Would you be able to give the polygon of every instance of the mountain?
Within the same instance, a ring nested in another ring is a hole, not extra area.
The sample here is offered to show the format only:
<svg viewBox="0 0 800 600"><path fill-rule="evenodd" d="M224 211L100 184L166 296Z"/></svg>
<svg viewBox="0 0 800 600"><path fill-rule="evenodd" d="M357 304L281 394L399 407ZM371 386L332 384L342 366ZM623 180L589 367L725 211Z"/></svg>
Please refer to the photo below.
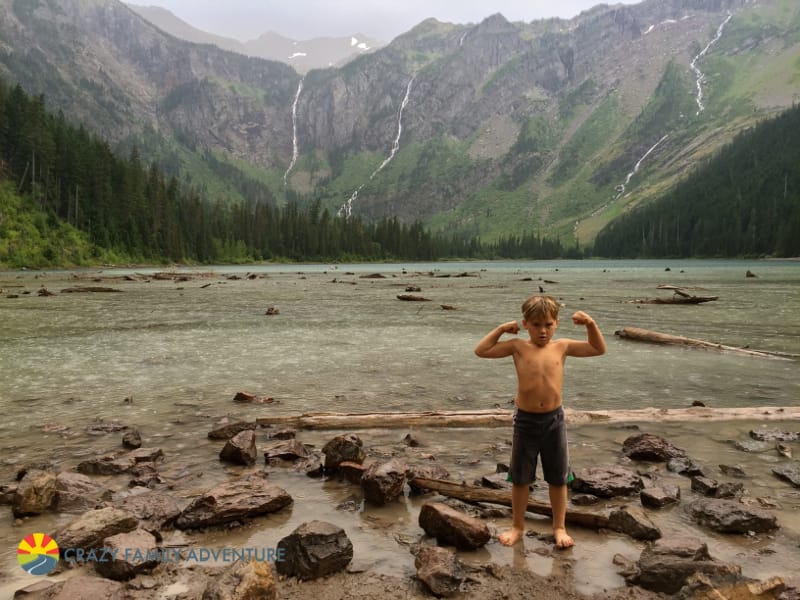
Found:
<svg viewBox="0 0 800 600"><path fill-rule="evenodd" d="M129 8L163 31L180 39L200 44L212 44L222 49L254 57L283 62L292 66L300 73L305 73L312 69L342 66L354 58L385 45L384 43L359 33L344 37L319 37L301 41L291 39L271 31L266 32L256 39L243 42L209 33L195 28L165 9L155 6L144 6L129 4Z"/></svg>
<svg viewBox="0 0 800 600"><path fill-rule="evenodd" d="M135 144L165 168L205 187L212 197L237 197L224 186L224 162L270 185L276 197L320 201L322 208L376 219L392 214L407 222L422 218L431 229L492 239L533 230L587 245L603 226L627 210L661 196L694 167L746 129L797 102L797 79L800 75L800 6L792 0L646 0L637 5L598 6L574 18L512 23L498 13L473 26L426 20L388 45L337 68L316 69L302 75L287 65L180 40L156 27L117 0L84 0L66 3L0 0L0 76L34 94L45 94L48 104L123 147Z"/></svg>

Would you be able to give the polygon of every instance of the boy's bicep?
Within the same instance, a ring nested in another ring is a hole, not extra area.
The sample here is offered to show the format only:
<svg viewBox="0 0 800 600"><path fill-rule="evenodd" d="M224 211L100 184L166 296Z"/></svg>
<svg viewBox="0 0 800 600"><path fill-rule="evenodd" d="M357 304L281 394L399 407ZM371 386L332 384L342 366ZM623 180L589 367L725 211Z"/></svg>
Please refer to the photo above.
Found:
<svg viewBox="0 0 800 600"><path fill-rule="evenodd" d="M588 357L597 356L601 354L598 350L587 341L571 340L563 340L567 342L567 346L566 355L574 357Z"/></svg>
<svg viewBox="0 0 800 600"><path fill-rule="evenodd" d="M491 347L481 352L480 356L486 358L501 358L513 355L514 351L514 346L515 340L506 340L495 344Z"/></svg>

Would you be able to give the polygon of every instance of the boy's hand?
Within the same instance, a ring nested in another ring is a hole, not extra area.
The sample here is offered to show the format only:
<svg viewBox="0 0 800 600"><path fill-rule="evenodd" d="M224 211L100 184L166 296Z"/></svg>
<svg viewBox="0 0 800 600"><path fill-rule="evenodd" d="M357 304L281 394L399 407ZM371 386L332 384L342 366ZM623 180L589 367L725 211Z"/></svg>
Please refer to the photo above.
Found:
<svg viewBox="0 0 800 600"><path fill-rule="evenodd" d="M575 325L588 325L594 322L592 318L586 313L582 311L578 311L572 315L572 319Z"/></svg>
<svg viewBox="0 0 800 600"><path fill-rule="evenodd" d="M511 321L500 325L499 328L504 332L502 333L517 334L520 329L519 325L517 321Z"/></svg>

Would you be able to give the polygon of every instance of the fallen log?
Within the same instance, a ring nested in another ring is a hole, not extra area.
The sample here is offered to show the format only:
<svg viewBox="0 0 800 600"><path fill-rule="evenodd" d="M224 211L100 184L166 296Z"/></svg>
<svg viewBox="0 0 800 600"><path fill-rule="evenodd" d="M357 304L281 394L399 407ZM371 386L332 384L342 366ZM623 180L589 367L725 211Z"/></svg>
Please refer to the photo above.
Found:
<svg viewBox="0 0 800 600"><path fill-rule="evenodd" d="M122 290L117 289L108 287L94 286L83 286L81 287L75 287L65 288L61 290L61 293L85 293L89 292L112 293L121 292Z"/></svg>
<svg viewBox="0 0 800 600"><path fill-rule="evenodd" d="M735 347L707 341L679 336L633 327L624 327L620 330L615 331L615 335L622 338L637 341L659 344L677 345L728 352L750 356L783 360L790 360L789 354Z"/></svg>
<svg viewBox="0 0 800 600"><path fill-rule="evenodd" d="M484 488L445 480L413 477L414 486L437 492L443 495L470 502L488 502L511 507L511 491ZM609 528L609 519L605 515L567 509L566 522L572 524L594 529ZM552 516L552 509L550 505L529 498L527 505L527 511L538 515Z"/></svg>
<svg viewBox="0 0 800 600"><path fill-rule="evenodd" d="M430 301L429 299L421 296L417 296L412 294L400 294L402 295L397 295L397 299L405 301Z"/></svg>
<svg viewBox="0 0 800 600"><path fill-rule="evenodd" d="M511 409L496 409L492 410L404 412L350 413L308 413L297 415L276 415L256 418L258 426L277 426L316 430L339 429L383 429L417 427L473 427L486 428L511 426L513 414ZM679 421L772 420L800 420L800 407L757 407L715 408L698 406L683 408L648 408L640 409L580 411L565 407L567 423L576 424Z"/></svg>
<svg viewBox="0 0 800 600"><path fill-rule="evenodd" d="M676 296L665 298L645 298L629 300L628 303L639 304L698 304L717 300L719 296L691 296L675 289Z"/></svg>

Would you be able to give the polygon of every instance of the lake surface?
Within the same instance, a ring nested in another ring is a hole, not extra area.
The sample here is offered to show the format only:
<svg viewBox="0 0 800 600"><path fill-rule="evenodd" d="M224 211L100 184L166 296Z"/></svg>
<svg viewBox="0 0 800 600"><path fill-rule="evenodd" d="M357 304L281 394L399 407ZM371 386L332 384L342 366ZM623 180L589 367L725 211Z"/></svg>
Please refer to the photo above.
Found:
<svg viewBox="0 0 800 600"><path fill-rule="evenodd" d="M522 300L542 288L563 302L558 336L585 338L584 328L573 325L569 316L578 309L593 315L606 337L608 352L603 357L567 360L564 389L565 406L578 410L689 406L696 400L712 407L799 406L800 374L797 360L770 360L725 353L644 344L620 339L613 332L628 325L735 346L800 355L800 261L674 261L577 261L329 265L271 265L178 269L182 280L155 280L153 268L57 272L0 272L0 451L0 484L10 483L19 467L45 459L70 469L88 454L120 447L117 433L98 440L83 433L94 418L117 419L141 429L146 446L158 446L179 458L176 477L190 464L198 486L215 484L238 473L217 464L218 445L204 436L220 420L317 411L356 412L509 408L516 387L512 361L478 359L472 352L477 341L497 324L519 317ZM773 540L732 540L704 532L713 554L734 557L748 545L764 544L766 559L748 564L755 577L800 562L798 511L800 492L769 474L768 466L781 460L777 453L743 453L732 448L731 440L744 439L760 423L642 424L640 428L660 434L709 465L740 464L753 471L747 493L777 498L782 528ZM386 572L413 573L413 557L396 542L395 535L418 536L414 499L381 510L367 508L351 514L332 507L354 492L344 483L315 481L289 472L269 475L296 498L289 515L269 518L258 531L248 528L242 540L271 545L311 515L342 524L356 544L356 561ZM431 452L465 478L494 470L494 462L507 462L509 430L430 429L417 432L426 442L420 450L397 448L406 430L374 430L361 436L389 454ZM607 557L630 546L630 541L573 531L580 543L568 559L583 564L575 572L576 582L590 592L598 586L622 585ZM617 461L619 446L631 431L620 427L595 425L571 428L572 462ZM10 513L0 524L0 570L15 582L32 580L16 564L15 546L28 532L54 530L66 517L47 515L13 526ZM719 297L717 301L696 305L631 304L630 299L671 296L659 284L687 286L692 294ZM547 573L567 559L516 554L495 544L485 551L498 563L521 562ZM232 403L239 390L275 399L274 404L255 406ZM321 445L336 432L299 432L302 442ZM59 293L77 286L112 286L118 293ZM679 531L687 522L676 509L658 525ZM415 285L429 302L402 302L396 297ZM771 424L794 432L800 429L796 423ZM56 295L36 295L42 286ZM280 314L264 314L273 305Z"/></svg>

